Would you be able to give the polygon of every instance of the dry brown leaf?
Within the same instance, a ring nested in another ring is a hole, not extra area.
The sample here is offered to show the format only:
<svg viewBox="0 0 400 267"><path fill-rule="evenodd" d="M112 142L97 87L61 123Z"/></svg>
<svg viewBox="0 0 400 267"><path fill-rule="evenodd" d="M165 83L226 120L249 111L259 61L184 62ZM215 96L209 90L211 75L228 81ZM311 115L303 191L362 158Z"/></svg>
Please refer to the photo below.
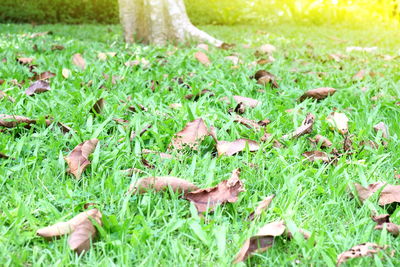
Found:
<svg viewBox="0 0 400 267"><path fill-rule="evenodd" d="M261 103L260 101L251 98L240 96L234 95L232 98L238 103L242 103L244 106L253 108L257 106L257 105ZM227 102L225 103L230 104L230 100L229 97L222 97L221 100Z"/></svg>
<svg viewBox="0 0 400 267"><path fill-rule="evenodd" d="M381 250L383 250L387 249L387 246L380 246L374 243L362 243L364 244L357 245L346 251L338 255L337 260L337 266L338 266L350 259L354 258L370 256L377 253Z"/></svg>
<svg viewBox="0 0 400 267"><path fill-rule="evenodd" d="M377 133L380 132L382 133L382 137L386 139L389 137L389 133L388 128L385 124L386 123L381 122L373 126L373 128Z"/></svg>
<svg viewBox="0 0 400 267"><path fill-rule="evenodd" d="M158 176L156 177L150 177L142 178L131 184L128 193L144 193L150 190L161 191L171 188L173 192L177 192L180 193L185 192L189 192L195 190L199 188L192 183L183 179L171 176Z"/></svg>
<svg viewBox="0 0 400 267"><path fill-rule="evenodd" d="M98 54L98 59L103 61L107 60L108 57L114 57L116 54L116 52L101 52L99 53Z"/></svg>
<svg viewBox="0 0 400 267"><path fill-rule="evenodd" d="M237 45L233 44L223 43L218 47L224 50L229 50L235 47Z"/></svg>
<svg viewBox="0 0 400 267"><path fill-rule="evenodd" d="M78 214L70 220L66 222L60 222L50 226L37 230L37 235L38 235L45 238L45 239L52 240L53 238L57 238L67 234L69 234L76 230L76 229L79 225L90 217L92 218L99 217L101 218L101 214L97 209L93 209Z"/></svg>
<svg viewBox="0 0 400 267"><path fill-rule="evenodd" d="M381 182L375 182L377 183L369 184L367 188L366 188L361 185L357 183L355 183L355 188L358 194L358 196L361 202L363 202L377 191L384 187L380 193L379 200L378 204L382 206L393 203L399 203L400 201L400 185L392 185Z"/></svg>
<svg viewBox="0 0 400 267"><path fill-rule="evenodd" d="M80 179L81 175L88 165L90 165L89 157L90 155L95 149L99 140L97 139L91 139L80 144L74 148L74 149L65 159L69 167L69 168L68 172L72 174L77 178L75 179Z"/></svg>
<svg viewBox="0 0 400 267"><path fill-rule="evenodd" d="M84 69L86 68L86 63L84 59L80 53L76 53L78 54L74 54L72 58L72 63L78 67L83 70Z"/></svg>
<svg viewBox="0 0 400 267"><path fill-rule="evenodd" d="M259 123L255 121L248 119L236 114L234 120L234 121L239 123L251 129L252 128L257 131L261 129L261 127Z"/></svg>
<svg viewBox="0 0 400 267"><path fill-rule="evenodd" d="M0 114L0 126L8 128L13 128L20 124L26 124L29 128L29 125L37 123L35 122L37 121L26 117L16 115L12 115Z"/></svg>
<svg viewBox="0 0 400 267"><path fill-rule="evenodd" d="M267 210L272 201L275 196L276 195L272 195L268 196L263 200L260 202L259 203L254 212L253 212L249 215L248 220L252 221L253 220L261 215L263 211Z"/></svg>
<svg viewBox="0 0 400 267"><path fill-rule="evenodd" d="M320 151L307 151L309 152L304 152L302 155L308 159L308 160L312 162L321 160L322 161L326 163L329 163L330 161L329 157L326 152Z"/></svg>
<svg viewBox="0 0 400 267"><path fill-rule="evenodd" d="M235 56L226 56L225 59L226 60L230 61L230 63L231 61L233 65L238 65L240 62L239 57Z"/></svg>
<svg viewBox="0 0 400 267"><path fill-rule="evenodd" d="M0 99L5 98L7 98L9 101L14 102L15 102L15 99L10 96L9 96L4 92L0 90Z"/></svg>
<svg viewBox="0 0 400 267"><path fill-rule="evenodd" d="M201 63L206 66L209 66L211 63L208 57L205 53L199 51L194 54L194 55L197 60Z"/></svg>
<svg viewBox="0 0 400 267"><path fill-rule="evenodd" d="M220 182L217 186L209 188L204 189L200 189L187 193L185 193L184 198L192 202L196 207L199 213L206 212L208 208L211 212L215 206L229 202L229 203L233 203L237 201L239 193L245 191L243 184L239 178L240 170L236 168L232 173L231 177L227 180Z"/></svg>
<svg viewBox="0 0 400 267"><path fill-rule="evenodd" d="M197 149L197 148L199 144L208 134L208 130L202 118L199 118L195 120L186 124L185 128L176 134L176 137L172 139L171 144L175 149L181 149L186 145L192 148L193 149Z"/></svg>
<svg viewBox="0 0 400 267"><path fill-rule="evenodd" d="M71 71L69 69L65 68L63 68L62 71L62 76L66 79L68 79L71 75Z"/></svg>
<svg viewBox="0 0 400 267"><path fill-rule="evenodd" d="M202 96L206 94L209 94L210 96L214 96L214 93L211 91L207 89L203 89L202 91L196 94L190 94L185 96L185 98L189 100L194 99L192 100L196 101Z"/></svg>
<svg viewBox="0 0 400 267"><path fill-rule="evenodd" d="M60 45L52 45L51 48L52 51L57 50L63 50L66 48L64 46Z"/></svg>
<svg viewBox="0 0 400 267"><path fill-rule="evenodd" d="M369 147L373 149L379 149L379 145L375 142L371 140L362 140L364 141L360 141L359 146L365 146Z"/></svg>
<svg viewBox="0 0 400 267"><path fill-rule="evenodd" d="M92 113L96 115L101 113L104 107L105 102L104 98L100 98L100 99L96 101L96 102L93 106L90 111L90 113Z"/></svg>
<svg viewBox="0 0 400 267"><path fill-rule="evenodd" d="M304 93L300 98L300 102L301 102L308 98L312 98L314 99L321 100L333 95L336 91L336 89L328 87L320 87L322 88L318 88L310 90Z"/></svg>
<svg viewBox="0 0 400 267"><path fill-rule="evenodd" d="M347 117L344 113L334 112L333 111L326 119L327 121L330 125L332 130L333 129L337 129L339 133L343 134L344 135L348 133L348 123L349 119Z"/></svg>
<svg viewBox="0 0 400 267"><path fill-rule="evenodd" d="M323 148L327 148L332 146L332 142L327 138L319 134L315 136L313 140L312 138L309 139L313 144L318 145L320 144L320 147Z"/></svg>
<svg viewBox="0 0 400 267"><path fill-rule="evenodd" d="M296 129L293 133L289 134L283 136L284 139L291 138L297 138L305 134L308 134L312 132L314 123L315 121L315 117L312 113L308 113L302 123L301 126Z"/></svg>
<svg viewBox="0 0 400 267"><path fill-rule="evenodd" d="M275 88L279 88L279 86L277 82L277 77L271 73L265 70L260 70L255 73L254 77L257 81L257 85L258 84L262 85L271 84L271 86Z"/></svg>
<svg viewBox="0 0 400 267"><path fill-rule="evenodd" d="M366 70L363 69L361 70L355 74L352 78L354 80L363 80L367 74L368 74Z"/></svg>
<svg viewBox="0 0 400 267"><path fill-rule="evenodd" d="M246 240L244 244L235 258L233 263L238 263L243 261L247 259L251 254L256 253L260 253L265 251L273 245L275 237L280 236L286 231L286 227L283 221L276 221L271 223L267 224L260 229L257 234Z"/></svg>
<svg viewBox="0 0 400 267"><path fill-rule="evenodd" d="M56 74L49 71L45 71L45 72L38 74L36 74L30 79L35 81L40 80L47 80L51 78L56 76Z"/></svg>
<svg viewBox="0 0 400 267"><path fill-rule="evenodd" d="M33 58L28 58L20 57L22 58L17 58L18 63L22 64L23 65L27 65L32 63L33 62Z"/></svg>
<svg viewBox="0 0 400 267"><path fill-rule="evenodd" d="M169 104L169 107L173 109L178 109L182 108L182 104L180 103L173 103Z"/></svg>
<svg viewBox="0 0 400 267"><path fill-rule="evenodd" d="M374 229L378 230L382 230L385 228L390 233L395 236L398 236L400 232L400 226L390 222L390 215L388 214L384 214L380 215L374 215L372 216L372 220L377 223L377 224Z"/></svg>
<svg viewBox="0 0 400 267"><path fill-rule="evenodd" d="M50 85L47 81L42 80L38 80L38 81L33 82L27 89L25 92L26 95L31 96L35 94L37 94L49 91L51 90Z"/></svg>
<svg viewBox="0 0 400 267"><path fill-rule="evenodd" d="M256 51L256 53L261 54L270 54L276 51L276 47L270 44L263 44L265 45L261 45Z"/></svg>

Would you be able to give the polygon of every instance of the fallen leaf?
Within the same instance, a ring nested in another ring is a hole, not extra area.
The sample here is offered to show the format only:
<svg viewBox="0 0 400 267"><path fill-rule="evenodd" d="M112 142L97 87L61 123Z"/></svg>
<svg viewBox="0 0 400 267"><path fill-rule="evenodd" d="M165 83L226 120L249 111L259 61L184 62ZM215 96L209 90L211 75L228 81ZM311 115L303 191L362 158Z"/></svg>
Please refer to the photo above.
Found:
<svg viewBox="0 0 400 267"><path fill-rule="evenodd" d="M185 96L185 98L189 100L194 99L192 100L196 101L202 96L206 94L209 94L210 96L214 96L214 93L211 91L207 89L203 89L202 91L196 94L190 94Z"/></svg>
<svg viewBox="0 0 400 267"><path fill-rule="evenodd" d="M74 149L65 159L69 167L69 168L68 172L72 174L77 178L75 179L80 179L81 175L88 165L90 165L89 156L95 149L99 140L97 139L91 139L80 144L74 148Z"/></svg>
<svg viewBox="0 0 400 267"><path fill-rule="evenodd" d="M208 134L208 130L202 118L199 118L195 120L186 124L185 128L176 134L176 137L172 139L171 144L175 149L181 149L186 145L193 149L197 149L197 148L199 144Z"/></svg>
<svg viewBox="0 0 400 267"><path fill-rule="evenodd" d="M312 113L308 113L302 123L300 127L298 127L295 131L290 134L288 134L283 136L284 139L291 138L297 138L305 134L308 134L312 132L314 123L315 121L315 117Z"/></svg>
<svg viewBox="0 0 400 267"><path fill-rule="evenodd" d="M49 71L45 71L45 72L38 74L36 74L30 79L35 81L40 80L47 80L51 78L56 76L56 74Z"/></svg>
<svg viewBox="0 0 400 267"><path fill-rule="evenodd" d="M139 169L135 168L128 168L130 169L121 170L122 173L128 176L131 176L136 173L143 173L143 171Z"/></svg>
<svg viewBox="0 0 400 267"><path fill-rule="evenodd" d="M114 57L116 54L116 52L104 52L106 53L101 52L99 53L98 54L98 59L103 61L107 60L108 57Z"/></svg>
<svg viewBox="0 0 400 267"><path fill-rule="evenodd" d="M194 55L197 60L202 64L207 66L211 64L211 63L208 57L205 53L199 51L194 54Z"/></svg>
<svg viewBox="0 0 400 267"><path fill-rule="evenodd" d="M331 54L330 53L329 58L337 62L341 62L343 59L347 58L347 56L340 54Z"/></svg>
<svg viewBox="0 0 400 267"><path fill-rule="evenodd" d="M44 36L49 34L50 35L54 33L51 31L45 31L47 32L42 32L34 33L29 36L30 38L34 38Z"/></svg>
<svg viewBox="0 0 400 267"><path fill-rule="evenodd" d="M379 149L379 145L373 141L371 140L366 140L368 141L362 140L364 141L360 141L359 146L365 146L369 147L373 149Z"/></svg>
<svg viewBox="0 0 400 267"><path fill-rule="evenodd" d="M353 136L346 135L344 140L343 143L343 151L347 152L353 150L353 145L352 145L353 143L351 137Z"/></svg>
<svg viewBox="0 0 400 267"><path fill-rule="evenodd" d="M286 227L283 221L274 221L276 222L269 223L265 225L259 230L257 234L246 240L244 244L235 258L233 263L238 263L243 261L247 259L251 254L256 253L260 253L265 251L273 245L275 237L280 236L286 231Z"/></svg>
<svg viewBox="0 0 400 267"><path fill-rule="evenodd" d="M86 63L84 59L80 53L76 53L78 54L74 54L72 58L72 63L78 67L83 70L84 69L86 68Z"/></svg>
<svg viewBox="0 0 400 267"><path fill-rule="evenodd" d="M75 227L75 230L71 234L68 241L68 244L71 250L75 251L76 253L81 254L86 252L90 249L90 245L92 241L93 241L97 234L97 230L93 224L93 223L88 217ZM102 223L101 219L102 215L97 209L92 209L95 210L94 215L90 217L98 223L101 227Z"/></svg>
<svg viewBox="0 0 400 267"><path fill-rule="evenodd" d="M238 65L240 61L238 57L236 56L227 56L226 55L225 60L231 61L229 62L232 62L233 65Z"/></svg>
<svg viewBox="0 0 400 267"><path fill-rule="evenodd" d="M173 109L178 109L182 108L182 104L180 103L172 103L168 106Z"/></svg>
<svg viewBox="0 0 400 267"><path fill-rule="evenodd" d="M102 111L104 107L105 102L104 98L100 98L100 99L96 101L96 102L91 109L90 112L91 113L97 115L95 114L100 114Z"/></svg>
<svg viewBox="0 0 400 267"><path fill-rule="evenodd" d="M394 236L398 236L400 232L400 226L396 224L390 222L390 215L388 214L384 214L380 215L374 215L372 216L372 220L377 223L377 224L374 229L379 230L383 230L385 227L386 229L386 230Z"/></svg>
<svg viewBox="0 0 400 267"><path fill-rule="evenodd" d="M268 209L269 206L275 196L276 195L270 195L260 202L259 203L254 212L253 212L248 216L248 220L252 221L253 220L261 215L264 210Z"/></svg>
<svg viewBox="0 0 400 267"><path fill-rule="evenodd" d="M304 152L302 155L308 159L308 160L312 162L321 160L322 161L326 163L329 163L330 161L329 157L326 152L320 151L307 151L309 152Z"/></svg>
<svg viewBox="0 0 400 267"><path fill-rule="evenodd" d="M0 158L7 159L10 157L5 154L0 152Z"/></svg>
<svg viewBox="0 0 400 267"><path fill-rule="evenodd" d="M212 126L209 133L213 138L216 143L216 146L218 154L220 157L222 155L231 156L245 150L247 144L249 151L257 151L260 147L258 143L255 141L247 139L238 139L234 141L220 141L217 139L216 132L215 128Z"/></svg>
<svg viewBox="0 0 400 267"><path fill-rule="evenodd" d="M343 134L344 135L348 133L348 124L349 118L348 120L347 116L343 113L334 112L330 114L326 119L330 125L332 129L337 129L339 133Z"/></svg>
<svg viewBox="0 0 400 267"><path fill-rule="evenodd" d="M389 137L389 133L388 128L385 124L386 123L381 122L373 126L373 128L377 133L380 132L382 133L382 137L386 139Z"/></svg>
<svg viewBox="0 0 400 267"><path fill-rule="evenodd" d="M47 81L41 80L39 80L32 83L25 92L26 95L31 96L35 94L37 94L49 91L51 90L50 85Z"/></svg>
<svg viewBox="0 0 400 267"><path fill-rule="evenodd" d="M300 102L301 102L308 98L312 98L314 99L321 100L327 98L327 97L332 95L335 94L336 90L336 89L328 87L320 87L322 88L318 88L310 90L304 93L300 98Z"/></svg>
<svg viewBox="0 0 400 267"><path fill-rule="evenodd" d="M15 102L15 99L10 96L9 96L4 92L0 90L0 99L5 98L7 98L9 101L14 102Z"/></svg>
<svg viewBox="0 0 400 267"><path fill-rule="evenodd" d="M338 266L350 259L355 258L370 256L377 253L381 250L383 250L387 249L387 246L380 246L374 243L362 243L364 244L357 245L348 250L338 255L337 260L337 266Z"/></svg>
<svg viewBox="0 0 400 267"><path fill-rule="evenodd" d="M31 119L23 116L13 115L0 114L0 126L8 128L13 128L20 124L25 124L28 126L36 123L36 120Z"/></svg>
<svg viewBox="0 0 400 267"><path fill-rule="evenodd" d="M259 101L251 98L240 96L234 95L233 98L237 103L241 103L247 107L255 108L256 106L262 102ZM230 100L229 97L222 97L221 100L227 102L225 103L230 104Z"/></svg>
<svg viewBox="0 0 400 267"><path fill-rule="evenodd" d="M65 68L63 68L62 71L62 76L66 79L68 79L71 75L71 71L69 69Z"/></svg>
<svg viewBox="0 0 400 267"><path fill-rule="evenodd" d="M355 187L358 194L358 196L361 202L363 202L377 191L384 187L380 193L378 204L382 206L387 205L392 203L396 203L400 202L400 185L392 185L381 182L375 182L377 183L369 184L367 188L366 188L361 185L357 183L355 183Z"/></svg>
<svg viewBox="0 0 400 267"><path fill-rule="evenodd" d="M93 209L80 213L67 222L60 222L50 226L37 230L37 235L41 236L48 240L52 240L54 238L58 238L64 235L70 234L71 233L77 229L79 225L81 225L84 221L88 220L89 217L94 219L97 218L101 218L101 213L96 209Z"/></svg>
<svg viewBox="0 0 400 267"><path fill-rule="evenodd" d="M262 45L258 48L256 52L258 52L260 54L270 54L276 51L276 47L270 44L266 44Z"/></svg>
<svg viewBox="0 0 400 267"><path fill-rule="evenodd" d="M143 58L139 60L130 60L124 63L125 66L130 67L141 65L144 68L146 68L150 66L150 62L147 60Z"/></svg>
<svg viewBox="0 0 400 267"><path fill-rule="evenodd" d="M54 50L52 51L57 50L63 50L66 48L64 46L60 45L52 45L51 48L51 50Z"/></svg>
<svg viewBox="0 0 400 267"><path fill-rule="evenodd" d="M199 45L198 43L197 48L202 49L206 51L210 50L209 49L208 45L203 43L200 44Z"/></svg>
<svg viewBox="0 0 400 267"><path fill-rule="evenodd" d="M137 192L140 193L144 193L150 190L161 191L171 188L173 192L177 192L180 193L185 192L189 192L195 190L199 188L192 183L183 179L171 176L158 176L156 177L150 177L142 178L131 184L128 192L133 193Z"/></svg>
<svg viewBox="0 0 400 267"><path fill-rule="evenodd" d="M318 145L320 144L320 147L323 148L327 148L332 146L332 142L327 138L319 134L315 136L314 139L309 139L313 144Z"/></svg>
<svg viewBox="0 0 400 267"><path fill-rule="evenodd" d="M261 128L261 126L255 121L248 119L236 114L234 120L234 121L239 123L251 129L252 128L256 130L260 130Z"/></svg>
<svg viewBox="0 0 400 267"><path fill-rule="evenodd" d="M368 74L366 70L363 69L361 70L355 74L352 78L354 80L363 80L367 74Z"/></svg>
<svg viewBox="0 0 400 267"><path fill-rule="evenodd" d="M257 81L257 84L263 85L270 84L274 88L279 88L279 86L277 82L277 77L271 73L265 70L258 70L254 76L254 77Z"/></svg>
<svg viewBox="0 0 400 267"><path fill-rule="evenodd" d="M33 58L28 58L20 57L22 58L17 58L18 63L19 63L23 65L28 65L32 63L33 62Z"/></svg>
<svg viewBox="0 0 400 267"><path fill-rule="evenodd" d="M203 189L199 189L191 192L185 193L184 198L192 202L196 207L199 213L206 212L208 208L211 212L215 206L226 203L233 203L237 201L239 193L245 191L243 184L239 178L240 171L241 170L237 169L232 172L230 179L220 182L217 186L209 188Z"/></svg>
<svg viewBox="0 0 400 267"><path fill-rule="evenodd" d="M229 50L235 47L237 45L233 44L223 43L218 47L224 50Z"/></svg>

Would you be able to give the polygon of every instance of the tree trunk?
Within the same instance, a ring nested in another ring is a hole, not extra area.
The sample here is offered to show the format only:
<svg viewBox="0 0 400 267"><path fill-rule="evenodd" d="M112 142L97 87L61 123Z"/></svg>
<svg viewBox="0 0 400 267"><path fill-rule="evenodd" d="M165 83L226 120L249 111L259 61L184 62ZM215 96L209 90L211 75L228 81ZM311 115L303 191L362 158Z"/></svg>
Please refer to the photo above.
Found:
<svg viewBox="0 0 400 267"><path fill-rule="evenodd" d="M169 42L173 43L190 41L191 40L209 43L216 46L221 46L222 41L216 39L193 25L187 15L183 0L119 0L120 19L124 30L125 41L131 43L135 41L139 41L148 44L163 45Z"/></svg>

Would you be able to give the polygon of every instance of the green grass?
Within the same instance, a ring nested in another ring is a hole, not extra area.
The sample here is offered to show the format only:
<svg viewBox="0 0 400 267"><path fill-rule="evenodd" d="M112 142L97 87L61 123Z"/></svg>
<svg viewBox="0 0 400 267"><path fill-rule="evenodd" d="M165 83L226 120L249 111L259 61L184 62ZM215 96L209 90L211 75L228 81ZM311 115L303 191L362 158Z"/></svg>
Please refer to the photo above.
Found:
<svg viewBox="0 0 400 267"><path fill-rule="evenodd" d="M0 151L16 159L0 159L0 263L5 266L219 266L229 266L245 240L265 224L277 219L284 219L291 228L304 228L311 232L314 241L277 239L276 244L266 252L252 256L245 263L252 266L294 266L298 259L300 266L334 266L338 254L364 241L386 244L396 251L400 249L398 240L385 232L376 231L370 216L372 211L385 212L373 199L361 204L350 196L348 187L354 182L367 183L384 180L395 185L394 171L400 172L399 132L400 107L395 104L400 98L399 59L384 61L380 55L398 55L400 32L379 27L368 29L333 26L318 27L285 24L253 27L204 26L205 30L226 41L239 44L232 52L211 48L208 54L212 62L210 67L203 66L193 58L196 48L179 47L172 56L166 53L176 49L171 46L159 48L123 44L119 27L46 25L33 28L29 25L4 25L0 27L0 59L6 58L7 62L0 62L0 78L7 81L0 88L14 98L16 103L0 99L0 114L14 114L43 119L48 115L72 127L77 133L63 135L56 125L48 128L41 124L28 130L20 127L0 133ZM328 137L339 150L342 146L343 136L330 130L325 118L335 109L347 114L354 142L355 154L339 160L337 166L306 162L300 154L313 148L306 136L285 142L285 148L273 148L271 143L264 143L257 153L246 152L232 157L215 157L214 141L209 136L197 151L173 152L175 159L162 159L155 155L145 156L156 168L147 170L141 163L141 150L145 148L165 152L173 135L182 129L187 122L199 117L217 128L220 140L243 138L259 140L263 134L234 123L227 111L229 107L218 99L227 95L240 95L258 99L263 103L254 109L248 109L243 116L257 120L268 118L272 121L266 130L278 138L296 128L309 111L317 117L311 137L318 133ZM242 168L241 176L247 191L242 193L236 203L221 206L201 219L191 204L172 193L149 193L125 197L129 184L140 176L173 175L189 180L201 187L213 186L228 177L234 168ZM87 254L79 257L68 248L67 237L49 243L34 234L37 229L72 217L83 210L83 203L97 202L103 214L103 229L98 240ZM91 159L92 163L78 182L66 172L66 165L63 158L78 144L91 138L99 138L100 142ZM31 97L24 94L31 75L27 68L16 63L15 57L33 57L39 71L52 71L58 75L51 80L52 91ZM276 46L275 62L265 67L249 67L245 63L235 70L223 57L236 52L244 63L255 61L254 49L243 49L240 43L251 43L254 47L268 42ZM391 136L388 146L374 150L357 146L360 140L380 140L371 127L382 120L389 126ZM335 87L339 92L320 102L309 100L299 104L296 100L304 91L323 86ZM263 88L248 77L261 68L266 68L280 78L280 89ZM387 254L349 261L349 265L400 266L398 254L392 258ZM277 194L270 208L254 223L245 220L258 201L271 194ZM379 46L377 53L352 52L349 58L338 63L328 59L330 53L345 53L346 46ZM181 77L197 92L205 88L212 90L216 97L202 97L196 102L183 98L192 91L172 81L172 77ZM107 103L101 116L94 117L88 112L99 97L104 97ZM351 78L361 68L385 74L354 82ZM129 104L141 104L148 108L147 112L130 113L121 101L129 96L133 97ZM71 64L71 56L80 52L87 61L87 68L83 72ZM125 61L144 58L150 61L151 68L123 66ZM142 169L146 174L126 177L119 171L132 167ZM129 141L130 130L138 132L148 124L154 125L148 132ZM55 34L31 39L21 34L51 30ZM117 52L116 56L105 61L98 61L97 52ZM115 85L103 78L103 73L125 77ZM129 128L118 125L111 118L129 119ZM68 80L61 76L62 68L70 68L73 73ZM400 223L400 209L396 209L391 217L393 222ZM65 51L51 51L50 47L55 44L65 45ZM154 93L148 86L150 80L160 81ZM13 79L27 82L20 88L9 83ZM172 103L182 103L182 108L175 110L168 106ZM309 72L326 72L322 78ZM380 94L381 98L375 101L370 98ZM292 107L296 111L291 113L284 112ZM35 43L39 51L32 50ZM346 41L337 43L336 38Z"/></svg>

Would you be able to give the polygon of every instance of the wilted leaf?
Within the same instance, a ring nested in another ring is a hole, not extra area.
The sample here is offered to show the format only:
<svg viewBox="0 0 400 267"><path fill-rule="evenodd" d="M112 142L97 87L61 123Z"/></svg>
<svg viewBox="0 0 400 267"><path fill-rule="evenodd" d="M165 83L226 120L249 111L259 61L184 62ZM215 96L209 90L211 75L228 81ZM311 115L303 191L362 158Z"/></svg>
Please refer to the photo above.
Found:
<svg viewBox="0 0 400 267"><path fill-rule="evenodd" d="M207 89L203 89L202 91L196 94L190 94L185 96L185 98L189 100L194 99L192 100L197 101L199 98L200 97L206 94L209 94L210 96L214 96L214 93L211 91Z"/></svg>
<svg viewBox="0 0 400 267"><path fill-rule="evenodd" d="M354 80L363 80L367 74L368 74L366 70L363 69L361 70L355 74L352 78Z"/></svg>
<svg viewBox="0 0 400 267"><path fill-rule="evenodd" d="M51 91L50 85L47 81L41 80L39 80L32 83L25 92L26 95L31 96L35 94L37 94L49 91L50 89Z"/></svg>
<svg viewBox="0 0 400 267"><path fill-rule="evenodd" d="M338 266L350 259L355 258L370 256L377 253L381 250L385 250L388 246L380 246L374 243L362 243L364 244L357 245L348 250L338 255L337 260L337 266Z"/></svg>
<svg viewBox="0 0 400 267"><path fill-rule="evenodd" d="M307 151L309 152L304 152L302 155L308 159L310 161L315 162L313 161L318 161L320 160L326 163L329 163L330 160L328 155L325 152L321 151Z"/></svg>
<svg viewBox="0 0 400 267"><path fill-rule="evenodd" d="M80 179L81 175L88 165L90 165L89 157L90 155L95 149L97 145L98 141L98 139L91 139L80 144L74 148L74 149L65 159L69 167L69 168L68 172L72 174L77 178L75 179Z"/></svg>
<svg viewBox="0 0 400 267"><path fill-rule="evenodd" d="M18 63L22 64L23 65L27 65L32 63L33 62L33 58L26 58L20 57L22 58L17 58Z"/></svg>
<svg viewBox="0 0 400 267"><path fill-rule="evenodd" d="M376 222L377 224L374 229L379 230L383 230L385 227L386 229L386 230L394 236L398 236L400 232L400 226L396 224L390 222L390 215L388 214L384 214L380 215L374 215L372 216L372 220Z"/></svg>
<svg viewBox="0 0 400 267"><path fill-rule="evenodd" d="M277 82L277 77L271 73L267 71L263 70L258 70L254 76L254 77L257 81L257 85L258 84L262 85L271 84L271 86L275 88L279 88L279 86Z"/></svg>
<svg viewBox="0 0 400 267"><path fill-rule="evenodd" d="M90 112L94 114L100 114L102 111L104 107L105 100L102 98L100 98L100 99L96 101L96 102L91 109Z"/></svg>
<svg viewBox="0 0 400 267"><path fill-rule="evenodd" d="M0 126L8 128L11 128L15 127L20 124L25 124L28 126L36 123L36 120L31 119L26 117L16 115L12 115L0 114Z"/></svg>
<svg viewBox="0 0 400 267"><path fill-rule="evenodd" d="M70 69L64 68L62 70L62 76L66 79L70 77L71 75L71 71L69 70Z"/></svg>
<svg viewBox="0 0 400 267"><path fill-rule="evenodd" d="M338 131L340 133L344 135L348 133L348 124L349 118L348 120L347 116L343 113L334 112L330 114L326 119L330 125L332 129L336 128Z"/></svg>
<svg viewBox="0 0 400 267"><path fill-rule="evenodd" d="M146 68L150 66L150 62L147 60L143 58L139 60L130 60L124 63L125 66L130 67L141 65L144 68Z"/></svg>
<svg viewBox="0 0 400 267"><path fill-rule="evenodd" d="M249 128L252 128L256 130L260 130L261 129L260 124L252 120L248 119L236 114L235 117L234 121L239 123Z"/></svg>
<svg viewBox="0 0 400 267"><path fill-rule="evenodd" d="M241 262L247 259L251 254L256 253L260 253L265 251L273 245L275 237L280 236L286 231L286 227L283 221L277 221L267 224L260 229L257 234L246 240L244 244L240 250L233 263Z"/></svg>
<svg viewBox="0 0 400 267"><path fill-rule="evenodd" d="M180 103L172 103L168 106L173 109L178 109L182 108L182 104Z"/></svg>
<svg viewBox="0 0 400 267"><path fill-rule="evenodd" d="M217 139L216 132L214 127L211 127L210 131L210 135L212 136L216 143L216 145L217 151L219 156L224 155L231 156L245 150L246 146L248 146L250 152L251 151L257 151L260 147L258 143L255 141L247 139L238 139L234 141L220 141Z"/></svg>
<svg viewBox="0 0 400 267"><path fill-rule="evenodd" d="M66 48L64 46L60 45L52 45L51 48L52 51L57 50L63 50Z"/></svg>
<svg viewBox="0 0 400 267"><path fill-rule="evenodd" d="M45 72L38 74L36 74L30 79L35 81L40 80L47 80L51 78L56 76L56 74L49 71L45 71Z"/></svg>
<svg viewBox="0 0 400 267"><path fill-rule="evenodd" d="M245 191L243 184L239 178L240 171L241 170L237 169L232 172L230 179L222 181L216 186L211 188L201 189L187 193L185 193L184 198L192 202L196 207L199 213L205 212L208 208L211 212L215 206L229 202L229 203L233 203L237 201L239 193Z"/></svg>
<svg viewBox="0 0 400 267"><path fill-rule="evenodd" d="M310 90L305 93L300 97L300 101L302 102L303 101L307 98L311 98L319 100L325 99L327 97L333 95L336 91L336 89L328 87L320 87L322 88L318 88Z"/></svg>
<svg viewBox="0 0 400 267"><path fill-rule="evenodd" d="M261 45L257 50L256 53L261 54L270 54L276 51L276 47L270 44L263 44L265 45Z"/></svg>
<svg viewBox="0 0 400 267"><path fill-rule="evenodd" d="M272 195L265 198L265 199L260 202L259 203L254 212L253 212L249 215L248 220L252 221L253 220L262 214L263 211L267 209L275 196L276 195Z"/></svg>
<svg viewBox="0 0 400 267"><path fill-rule="evenodd" d="M260 101L250 98L241 96L234 95L233 98L237 103L241 103L246 106L248 107L252 107L253 108L257 106L257 105L261 103ZM230 104L230 100L229 97L222 97L221 100L226 102L226 103Z"/></svg>
<svg viewBox="0 0 400 267"><path fill-rule="evenodd" d="M231 61L233 65L238 65L238 64L240 61L238 57L236 56L227 56L226 55L225 60Z"/></svg>
<svg viewBox="0 0 400 267"><path fill-rule="evenodd" d="M377 191L384 187L380 193L379 200L378 204L382 206L387 205L392 203L396 203L400 202L400 185L392 185L381 182L376 182L378 183L369 184L367 188L364 187L357 183L355 183L355 187L358 194L359 199L363 202Z"/></svg>
<svg viewBox="0 0 400 267"><path fill-rule="evenodd" d="M389 137L389 133L388 128L385 124L386 123L381 122L373 126L374 129L376 133L380 132L382 133L382 137L386 139Z"/></svg>
<svg viewBox="0 0 400 267"><path fill-rule="evenodd" d="M296 129L293 133L289 134L283 136L284 139L291 138L297 138L305 134L308 134L312 132L314 123L315 121L315 117L312 113L308 113L302 123L301 126Z"/></svg>
<svg viewBox="0 0 400 267"><path fill-rule="evenodd" d="M320 147L323 148L327 148L332 146L332 142L327 138L319 134L315 136L314 139L309 139L313 144L318 145L320 144Z"/></svg>
<svg viewBox="0 0 400 267"><path fill-rule="evenodd" d="M343 143L343 151L345 151L345 152L353 150L353 147L352 142L353 144L351 137L353 136L346 135Z"/></svg>
<svg viewBox="0 0 400 267"><path fill-rule="evenodd" d="M72 63L78 67L82 69L85 69L86 67L86 63L84 59L81 54L77 53L78 54L74 54L72 58Z"/></svg>
<svg viewBox="0 0 400 267"><path fill-rule="evenodd" d="M237 45L233 44L223 43L218 47L224 50L229 50L235 47Z"/></svg>
<svg viewBox="0 0 400 267"><path fill-rule="evenodd" d="M66 222L60 222L50 226L37 230L37 235L38 235L45 238L45 239L52 240L53 238L57 238L67 234L69 234L76 230L79 225L80 225L90 217L95 219L97 218L101 218L101 214L97 209L93 209L78 214L70 220Z"/></svg>
<svg viewBox="0 0 400 267"><path fill-rule="evenodd" d="M205 53L199 51L194 54L196 55L194 55L197 60L204 65L208 66L208 65L212 64L211 63L208 57Z"/></svg>
<svg viewBox="0 0 400 267"><path fill-rule="evenodd" d="M156 177L150 177L142 178L138 180L134 183L130 185L129 192L133 192L144 193L150 190L161 191L171 188L173 192L179 192L177 193L188 192L199 189L194 184L190 182L176 177L170 176L158 176Z"/></svg>
<svg viewBox="0 0 400 267"><path fill-rule="evenodd" d="M197 149L197 147L202 140L208 135L208 130L202 118L199 118L195 120L186 124L185 128L181 131L176 134L176 137L172 139L171 144L175 149L181 149L186 145L192 148L193 149Z"/></svg>
<svg viewBox="0 0 400 267"><path fill-rule="evenodd" d="M108 57L114 57L116 54L116 52L104 52L106 53L101 52L99 53L98 54L99 61L100 60L104 61L107 60Z"/></svg>

